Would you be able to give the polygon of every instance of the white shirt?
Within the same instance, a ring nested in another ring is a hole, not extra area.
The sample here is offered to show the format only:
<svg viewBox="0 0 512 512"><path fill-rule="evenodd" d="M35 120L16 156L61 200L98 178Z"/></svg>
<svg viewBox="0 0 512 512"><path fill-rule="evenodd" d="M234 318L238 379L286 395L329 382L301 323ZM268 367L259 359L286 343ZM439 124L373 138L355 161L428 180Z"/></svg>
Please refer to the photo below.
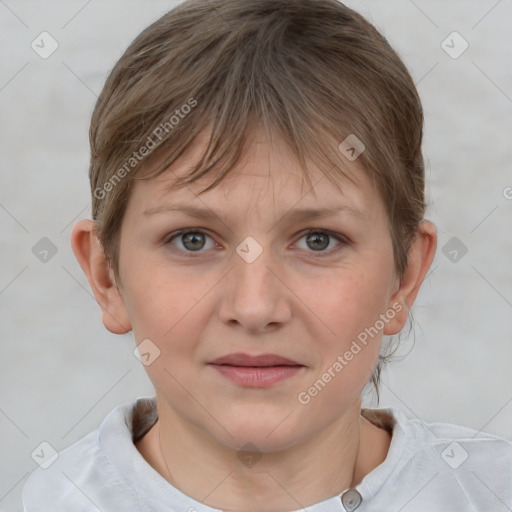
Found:
<svg viewBox="0 0 512 512"><path fill-rule="evenodd" d="M512 442L459 426L439 423L427 424L417 419L408 419L398 408L363 409L364 416L380 426L392 429L392 439L386 460L368 474L355 488L342 493L346 509L339 494L301 510L305 512L343 512L354 510L362 512L512 512ZM113 409L98 428L58 454L56 459L47 469L37 468L30 476L22 490L24 512L163 512L221 512L186 495L170 484L148 464L138 451L134 443L153 425L157 418L155 398L140 398L134 402L121 405Z"/></svg>

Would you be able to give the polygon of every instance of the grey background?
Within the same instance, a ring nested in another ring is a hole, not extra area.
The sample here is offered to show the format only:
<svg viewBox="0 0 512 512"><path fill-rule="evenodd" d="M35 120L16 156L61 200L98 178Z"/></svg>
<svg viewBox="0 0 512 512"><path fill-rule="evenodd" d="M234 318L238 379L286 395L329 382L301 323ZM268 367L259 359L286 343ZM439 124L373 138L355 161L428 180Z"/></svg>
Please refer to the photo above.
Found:
<svg viewBox="0 0 512 512"><path fill-rule="evenodd" d="M0 212L2 253L0 269L1 375L0 414L0 511L21 511L20 491L29 473L37 466L30 454L44 440L60 451L96 428L114 405L152 394L152 387L139 361L133 356L134 337L111 335L101 324L100 311L69 245L70 230L75 220L91 216L87 175L89 118L109 69L136 35L151 22L178 3L173 1L70 1L0 0L0 108L1 115ZM424 105L426 119L424 149L427 166L429 209L426 216L438 226L439 245L435 261L413 308L415 344L408 356L385 371L380 406L399 406L411 417L461 424L512 439L512 272L510 263L512 252L512 147L511 1L366 0L346 2L376 25L402 57L416 82ZM42 59L29 45L42 31L48 31L60 46L48 59ZM440 45L455 30L469 43L469 48L456 59L448 55ZM44 236L51 240L58 252L46 262L40 261L31 250ZM466 255L454 262L442 252L453 236L468 249ZM404 342L404 354L413 347L411 338Z"/></svg>

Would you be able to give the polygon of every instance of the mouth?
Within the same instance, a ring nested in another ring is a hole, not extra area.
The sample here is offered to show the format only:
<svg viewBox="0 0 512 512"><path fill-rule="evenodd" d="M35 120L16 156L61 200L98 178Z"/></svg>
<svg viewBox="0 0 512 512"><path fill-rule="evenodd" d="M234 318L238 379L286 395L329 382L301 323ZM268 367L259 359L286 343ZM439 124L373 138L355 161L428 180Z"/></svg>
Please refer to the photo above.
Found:
<svg viewBox="0 0 512 512"><path fill-rule="evenodd" d="M295 375L302 370L305 366L293 360L273 354L264 354L256 356L251 356L247 354L237 353L218 358L208 363L219 372L222 376L227 378L233 382L244 387L264 388L270 386Z"/></svg>
<svg viewBox="0 0 512 512"><path fill-rule="evenodd" d="M261 367L284 366L304 366L296 361L274 354L263 354L255 356L252 356L248 354L240 353L235 353L220 357L210 362L210 364L225 365L244 367Z"/></svg>

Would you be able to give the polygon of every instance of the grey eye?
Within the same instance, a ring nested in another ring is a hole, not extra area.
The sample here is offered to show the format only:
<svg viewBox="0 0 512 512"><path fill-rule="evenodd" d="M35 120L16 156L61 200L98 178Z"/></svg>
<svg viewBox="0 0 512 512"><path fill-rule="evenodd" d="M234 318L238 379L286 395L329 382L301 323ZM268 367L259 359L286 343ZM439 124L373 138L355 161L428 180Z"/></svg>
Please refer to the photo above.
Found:
<svg viewBox="0 0 512 512"><path fill-rule="evenodd" d="M194 251L201 249L204 245L205 241L204 240L204 234L200 233L191 232L181 235L184 246L188 249Z"/></svg>
<svg viewBox="0 0 512 512"><path fill-rule="evenodd" d="M167 244L168 243L175 245L181 250L185 252L195 252L199 251L203 249L213 248L214 244L213 241L209 235L200 231L188 231L186 232L178 233L168 240ZM210 239L212 242L210 247L206 247L206 239Z"/></svg>
<svg viewBox="0 0 512 512"><path fill-rule="evenodd" d="M343 242L341 238L324 231L317 230L315 231L311 231L302 236L298 242L299 248L303 249L309 252L324 252L329 253L335 250ZM327 250L332 241L336 241L336 244L334 246ZM300 246L300 242L305 239L305 245Z"/></svg>
<svg viewBox="0 0 512 512"><path fill-rule="evenodd" d="M317 233L309 233L306 237L306 242L311 249L315 250L322 250L329 246L330 239L329 235L319 232Z"/></svg>

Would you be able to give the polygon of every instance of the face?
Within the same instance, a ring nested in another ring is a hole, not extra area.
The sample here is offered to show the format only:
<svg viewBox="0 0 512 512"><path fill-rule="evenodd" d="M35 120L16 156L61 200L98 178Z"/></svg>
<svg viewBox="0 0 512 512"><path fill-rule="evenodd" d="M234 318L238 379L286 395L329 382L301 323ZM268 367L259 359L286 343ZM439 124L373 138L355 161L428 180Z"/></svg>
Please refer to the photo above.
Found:
<svg viewBox="0 0 512 512"><path fill-rule="evenodd" d="M160 353L146 368L164 413L196 427L223 445L238 449L250 440L262 451L280 450L307 439L339 420L356 406L376 364L386 318L391 318L391 299L399 284L394 273L392 246L384 204L356 161L349 164L358 185L344 181L338 189L316 168L312 189L304 182L299 165L282 141L268 141L258 131L244 159L218 187L198 196L204 182L170 192L167 187L200 156L207 138L203 138L165 174L147 181L136 181L121 227L119 268L123 303L138 344L149 338L149 359ZM210 364L215 359L235 353L255 356L270 354L292 360L296 366L277 365L273 368L238 368L240 361L231 366ZM296 213L304 209L338 209L323 217L307 218ZM207 217L196 217L182 210L188 207L206 209Z"/></svg>

